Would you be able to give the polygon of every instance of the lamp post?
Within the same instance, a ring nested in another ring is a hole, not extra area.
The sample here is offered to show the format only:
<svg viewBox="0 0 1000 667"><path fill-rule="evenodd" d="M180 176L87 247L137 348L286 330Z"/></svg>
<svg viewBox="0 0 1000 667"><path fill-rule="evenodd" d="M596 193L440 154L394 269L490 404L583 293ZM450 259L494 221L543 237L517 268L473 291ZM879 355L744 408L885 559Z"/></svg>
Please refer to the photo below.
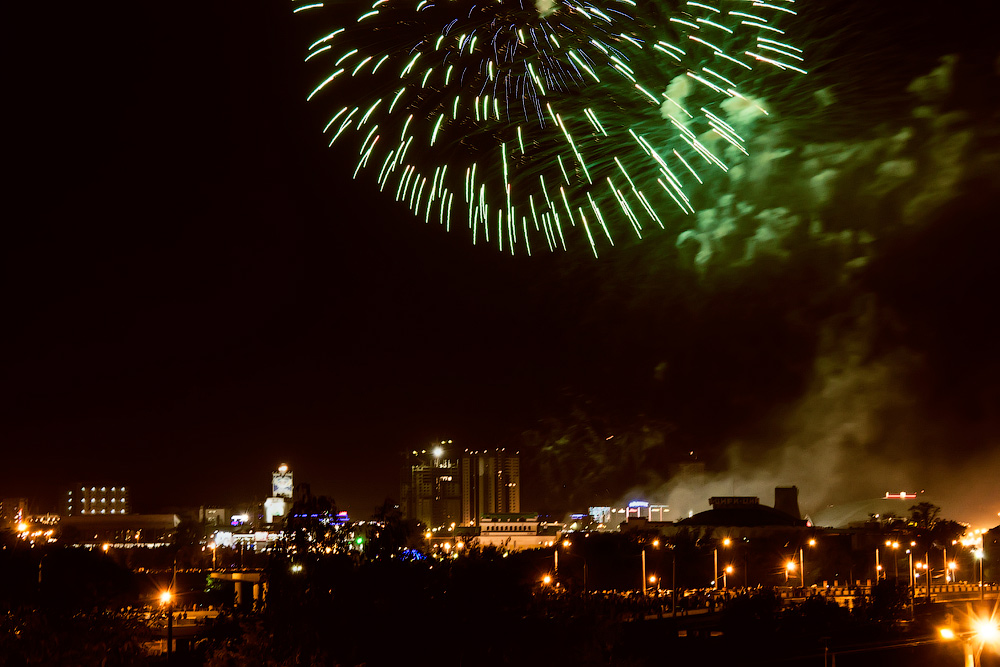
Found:
<svg viewBox="0 0 1000 667"><path fill-rule="evenodd" d="M886 541L886 546L891 548L893 554L894 574L894 578L898 580L898 557L896 551L899 547L898 541Z"/></svg>
<svg viewBox="0 0 1000 667"><path fill-rule="evenodd" d="M908 558L910 574L910 591L911 621L915 618L915 582L913 566L913 559L912 550L907 549L906 553L908 554Z"/></svg>
<svg viewBox="0 0 1000 667"><path fill-rule="evenodd" d="M979 584L981 600L982 602L984 599L984 550L982 546L974 551L975 558L979 560Z"/></svg>
<svg viewBox="0 0 1000 667"><path fill-rule="evenodd" d="M714 589L718 591L718 580L719 576L718 563L718 547L715 547L713 551L714 568L713 573L714 577L713 582ZM725 537L722 541L722 545L728 548L731 544L731 540L729 537Z"/></svg>
<svg viewBox="0 0 1000 667"><path fill-rule="evenodd" d="M161 603L166 607L167 613L167 663L170 663L172 658L172 622L173 618L172 611L172 595L169 589L162 592L160 598Z"/></svg>
<svg viewBox="0 0 1000 667"><path fill-rule="evenodd" d="M642 593L645 598L647 593L646 582L646 551L644 546L641 553L642 584Z"/></svg>
<svg viewBox="0 0 1000 667"><path fill-rule="evenodd" d="M930 563L929 556L929 552L925 551L924 567L926 579L925 584L927 601L929 604L931 597L931 587L933 576L933 570Z"/></svg>

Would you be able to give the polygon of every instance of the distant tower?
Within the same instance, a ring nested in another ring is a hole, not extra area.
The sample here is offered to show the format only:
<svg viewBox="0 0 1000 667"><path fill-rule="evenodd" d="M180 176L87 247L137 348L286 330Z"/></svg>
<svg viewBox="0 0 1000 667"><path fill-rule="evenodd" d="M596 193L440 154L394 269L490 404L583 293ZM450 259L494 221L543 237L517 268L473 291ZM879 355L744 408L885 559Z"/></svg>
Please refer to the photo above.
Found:
<svg viewBox="0 0 1000 667"><path fill-rule="evenodd" d="M274 523L275 518L285 516L290 507L294 489L293 474L287 465L283 463L272 474L272 496L266 499L264 505L266 524Z"/></svg>
<svg viewBox="0 0 1000 667"><path fill-rule="evenodd" d="M292 498L294 486L293 481L293 474L286 464L282 463L272 474L272 496L277 497Z"/></svg>
<svg viewBox="0 0 1000 667"><path fill-rule="evenodd" d="M797 519L801 519L800 509L798 503L798 490L795 485L790 487L775 487L775 495L774 508L787 514Z"/></svg>

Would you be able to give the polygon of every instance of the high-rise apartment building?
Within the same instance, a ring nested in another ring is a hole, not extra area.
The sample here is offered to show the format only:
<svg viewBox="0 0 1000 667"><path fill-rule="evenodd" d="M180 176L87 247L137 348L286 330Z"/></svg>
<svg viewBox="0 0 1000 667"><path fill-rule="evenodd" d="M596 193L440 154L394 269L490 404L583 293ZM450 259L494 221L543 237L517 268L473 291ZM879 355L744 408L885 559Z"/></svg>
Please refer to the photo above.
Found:
<svg viewBox="0 0 1000 667"><path fill-rule="evenodd" d="M412 452L401 482L401 507L404 517L416 519L429 527L448 526L461 520L461 510L462 494L459 461L446 458L445 446L451 445L451 441L442 441L440 445L436 446L431 449Z"/></svg>
<svg viewBox="0 0 1000 667"><path fill-rule="evenodd" d="M461 459L462 491L462 516L461 520L463 525L479 525L481 517L486 514L515 514L520 512L520 463L518 453L500 449L492 451L478 451L466 450Z"/></svg>
<svg viewBox="0 0 1000 667"><path fill-rule="evenodd" d="M66 516L125 514L129 513L131 509L127 487L123 485L109 486L105 484L81 484L75 485L69 489L66 498Z"/></svg>
<svg viewBox="0 0 1000 667"><path fill-rule="evenodd" d="M412 452L401 481L402 509L405 517L417 519L429 527L448 526L452 523L463 525L479 525L479 518L485 514L520 513L520 465L518 453L501 449L490 451L465 451L459 458L451 459L447 450L453 441L443 441L430 449Z"/></svg>

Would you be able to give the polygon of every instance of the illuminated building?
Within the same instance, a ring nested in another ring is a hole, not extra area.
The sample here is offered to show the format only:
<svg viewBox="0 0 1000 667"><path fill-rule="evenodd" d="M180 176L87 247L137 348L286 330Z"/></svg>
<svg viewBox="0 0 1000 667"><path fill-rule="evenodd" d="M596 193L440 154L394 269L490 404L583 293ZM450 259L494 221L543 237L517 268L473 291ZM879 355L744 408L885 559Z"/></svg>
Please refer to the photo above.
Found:
<svg viewBox="0 0 1000 667"><path fill-rule="evenodd" d="M462 502L461 478L458 461L445 458L446 454L444 447L453 443L449 440L443 442L429 450L413 451L407 468L404 473L401 483L401 509L405 518L414 518L429 527L448 526L461 520Z"/></svg>
<svg viewBox="0 0 1000 667"><path fill-rule="evenodd" d="M479 525L480 517L486 514L517 514L520 510L520 463L518 454L499 449L492 451L465 451L459 459L448 459L447 447L453 444L449 439L427 450L412 451L401 482L402 509L405 517L414 518L430 527L449 526L453 523L461 525Z"/></svg>
<svg viewBox="0 0 1000 667"><path fill-rule="evenodd" d="M62 535L62 541L68 544L89 547L96 547L106 543L115 548L147 547L151 548L169 545L180 521L176 514L160 514L152 515L140 514L92 515L88 513L62 519L59 525Z"/></svg>
<svg viewBox="0 0 1000 667"><path fill-rule="evenodd" d="M294 490L293 473L286 464L282 463L272 474L272 495L264 501L264 523L273 524L277 518L286 516L290 508Z"/></svg>
<svg viewBox="0 0 1000 667"><path fill-rule="evenodd" d="M65 516L115 515L128 514L131 509L127 487L123 485L91 484L80 483L75 485L68 490L66 497Z"/></svg>
<svg viewBox="0 0 1000 667"><path fill-rule="evenodd" d="M230 519L231 515L229 510L223 507L205 506L199 507L199 520L205 527L226 527L230 525Z"/></svg>
<svg viewBox="0 0 1000 667"><path fill-rule="evenodd" d="M465 525L480 525L480 517L489 514L516 514L520 512L520 460L517 452L511 453L502 448L494 451L465 451L460 463L462 490L462 499L461 522Z"/></svg>
<svg viewBox="0 0 1000 667"><path fill-rule="evenodd" d="M291 499L293 495L294 484L293 483L293 474L287 465L283 463L272 474L272 497L281 497Z"/></svg>
<svg viewBox="0 0 1000 667"><path fill-rule="evenodd" d="M0 526L14 526L21 522L26 517L28 510L28 500L25 498L5 498L0 501Z"/></svg>
<svg viewBox="0 0 1000 667"><path fill-rule="evenodd" d="M556 532L545 530L540 521L537 513L490 513L480 516L480 533L478 539L478 545L482 547L495 547L510 550L530 549L553 545L558 536Z"/></svg>

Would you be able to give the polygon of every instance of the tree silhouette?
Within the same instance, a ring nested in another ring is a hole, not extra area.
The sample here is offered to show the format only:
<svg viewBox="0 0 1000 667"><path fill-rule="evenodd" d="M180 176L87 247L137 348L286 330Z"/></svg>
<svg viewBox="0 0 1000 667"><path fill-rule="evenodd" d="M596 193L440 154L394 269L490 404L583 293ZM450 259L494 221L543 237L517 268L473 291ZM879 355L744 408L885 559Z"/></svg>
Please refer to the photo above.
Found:
<svg viewBox="0 0 1000 667"><path fill-rule="evenodd" d="M932 528L938 519L940 512L940 507L928 502L922 502L909 508L910 514L910 523L921 529L928 529Z"/></svg>

